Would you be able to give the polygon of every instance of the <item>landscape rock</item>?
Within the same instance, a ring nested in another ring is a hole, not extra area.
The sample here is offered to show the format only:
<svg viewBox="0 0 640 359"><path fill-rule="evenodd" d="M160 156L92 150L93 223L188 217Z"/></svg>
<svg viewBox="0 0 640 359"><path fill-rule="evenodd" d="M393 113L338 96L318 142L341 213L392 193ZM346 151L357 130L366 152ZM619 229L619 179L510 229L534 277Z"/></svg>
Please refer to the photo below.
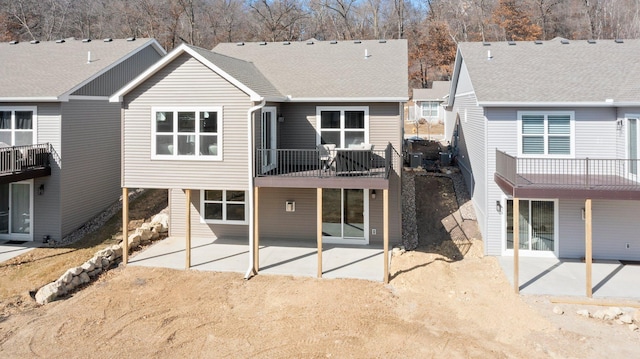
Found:
<svg viewBox="0 0 640 359"><path fill-rule="evenodd" d="M141 239L141 238L140 234L136 232L128 236L128 242L129 248L135 247L136 246L140 243Z"/></svg>
<svg viewBox="0 0 640 359"><path fill-rule="evenodd" d="M581 316L588 318L591 316L589 311L585 309L581 309L583 310L578 310L576 313Z"/></svg>
<svg viewBox="0 0 640 359"><path fill-rule="evenodd" d="M95 256L93 257L87 261L87 262L91 263L94 267L95 268L101 268L102 266L102 258L97 256Z"/></svg>
<svg viewBox="0 0 640 359"><path fill-rule="evenodd" d="M142 228L138 228L135 233L139 235L140 237L140 241L142 242L146 242L150 240L152 236L151 231L150 229Z"/></svg>
<svg viewBox="0 0 640 359"><path fill-rule="evenodd" d="M89 283L91 279L87 273L88 272L82 272L78 278L80 279L80 283L83 284Z"/></svg>
<svg viewBox="0 0 640 359"><path fill-rule="evenodd" d="M72 274L70 270L67 270L59 279L64 285L69 284L73 278L74 275Z"/></svg>
<svg viewBox="0 0 640 359"><path fill-rule="evenodd" d="M37 291L35 298L37 303L43 305L50 302L55 300L57 298L60 288L60 284L53 282L44 286Z"/></svg>
<svg viewBox="0 0 640 359"><path fill-rule="evenodd" d="M110 260L107 258L104 257L101 259L102 265L101 267L104 269L108 269L108 268L110 265ZM112 254L113 256L113 251Z"/></svg>
<svg viewBox="0 0 640 359"><path fill-rule="evenodd" d="M633 315L633 319L636 324L640 324L640 309L635 310L635 311Z"/></svg>
<svg viewBox="0 0 640 359"><path fill-rule="evenodd" d="M607 311L608 313L615 318L625 313L618 307L611 307L607 309Z"/></svg>
<svg viewBox="0 0 640 359"><path fill-rule="evenodd" d="M632 324L633 322L633 318L628 314L622 314L618 319L621 323L626 324Z"/></svg>
<svg viewBox="0 0 640 359"><path fill-rule="evenodd" d="M638 331L639 327L635 324L630 324L629 327L630 330L633 331Z"/></svg>
<svg viewBox="0 0 640 359"><path fill-rule="evenodd" d="M615 315L608 309L606 310L599 310L594 313L593 314L593 318L605 321L615 319Z"/></svg>
<svg viewBox="0 0 640 359"><path fill-rule="evenodd" d="M75 276L77 277L74 277L71 283L72 289L73 289L80 285L81 283L80 277L79 276Z"/></svg>
<svg viewBox="0 0 640 359"><path fill-rule="evenodd" d="M154 228L152 228L151 231L151 239L154 240L158 239L160 236L159 232Z"/></svg>
<svg viewBox="0 0 640 359"><path fill-rule="evenodd" d="M160 230L157 232L161 233L165 233L168 232L169 224L169 217L167 213L159 213L152 218L151 223L157 223L161 225Z"/></svg>
<svg viewBox="0 0 640 359"><path fill-rule="evenodd" d="M553 313L560 315L564 314L564 312L559 306L555 306L553 309Z"/></svg>
<svg viewBox="0 0 640 359"><path fill-rule="evenodd" d="M83 272L85 270L81 267L75 267L68 270L73 276L76 276Z"/></svg>
<svg viewBox="0 0 640 359"><path fill-rule="evenodd" d="M81 265L81 267L85 273L86 272L93 270L95 267L94 263L90 262L90 260Z"/></svg>

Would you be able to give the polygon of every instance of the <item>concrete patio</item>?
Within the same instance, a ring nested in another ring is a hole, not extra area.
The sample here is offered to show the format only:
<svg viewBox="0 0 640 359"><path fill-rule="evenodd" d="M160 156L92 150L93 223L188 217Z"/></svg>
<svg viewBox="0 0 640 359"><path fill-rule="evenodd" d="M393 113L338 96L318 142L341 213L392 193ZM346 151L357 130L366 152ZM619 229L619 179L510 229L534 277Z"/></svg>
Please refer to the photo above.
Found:
<svg viewBox="0 0 640 359"><path fill-rule="evenodd" d="M567 260L551 258L541 258L519 257L519 281L520 293L525 294L586 297L586 265L580 260ZM594 260L592 267L593 298L599 298L640 299L640 264L623 264L618 261L602 261ZM497 258L509 281L513 286L513 257L502 256Z"/></svg>
<svg viewBox="0 0 640 359"><path fill-rule="evenodd" d="M323 248L323 278L354 278L381 282L383 278L383 252L381 246L372 245L366 246L340 246L325 244ZM260 275L269 274L316 277L317 273L317 250L315 242L302 242L279 240L260 240ZM204 238L192 238L191 269L209 271L232 272L245 273L249 266L249 250L248 241ZM129 264L135 266L157 267L185 269L185 239L180 237L169 237L134 255L129 259Z"/></svg>
<svg viewBox="0 0 640 359"><path fill-rule="evenodd" d="M32 242L28 241L24 242L20 242L7 240L0 240L0 263L4 262L19 255L23 254L33 249L41 246L43 244L40 242Z"/></svg>

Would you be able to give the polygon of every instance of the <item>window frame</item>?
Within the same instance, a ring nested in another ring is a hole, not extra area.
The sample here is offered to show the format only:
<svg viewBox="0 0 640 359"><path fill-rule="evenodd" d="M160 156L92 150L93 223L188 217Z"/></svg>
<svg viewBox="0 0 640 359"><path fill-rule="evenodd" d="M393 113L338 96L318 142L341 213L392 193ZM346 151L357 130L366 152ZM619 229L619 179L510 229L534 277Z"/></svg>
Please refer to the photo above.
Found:
<svg viewBox="0 0 640 359"><path fill-rule="evenodd" d="M519 254L529 257L556 258L559 256L560 239L559 206L559 200L552 198L517 198L521 201L530 201L529 209L531 205L531 201L549 202L553 202L554 218L554 247L553 251L534 250L524 249L519 249ZM513 200L513 198L509 196L502 196L501 205L501 239L502 237L501 246L503 255L508 255L513 256L514 250L507 248L507 200ZM529 230L530 235L533 233Z"/></svg>
<svg viewBox="0 0 640 359"><path fill-rule="evenodd" d="M207 161L222 161L223 159L223 114L223 106L183 106L151 107L151 160ZM215 112L217 115L217 146L218 150L217 155L200 155L199 150L200 136L207 133L200 132L200 112ZM194 112L196 117L195 131L192 133L196 138L194 155L180 155L177 150L178 144L178 137L181 133L178 130L178 112ZM172 112L174 124L171 134L173 141L173 145L176 150L174 154L167 155L165 154L157 154L157 135L162 133L157 132L156 121L157 112Z"/></svg>
<svg viewBox="0 0 640 359"><path fill-rule="evenodd" d="M536 158L540 157L549 158L575 158L575 111L518 111L517 114L517 149L518 157L529 158ZM523 140L522 117L528 115L539 116L543 116L544 120L543 124L544 128L544 133L540 135L544 140L544 153L538 154L529 154L523 153ZM565 116L569 115L569 134L570 142L569 146L570 152L569 154L548 154L549 148L548 147L549 137L556 137L548 133L548 116Z"/></svg>
<svg viewBox="0 0 640 359"><path fill-rule="evenodd" d="M436 101L422 101L420 106L421 114L421 118L430 119L438 118L439 116L440 106L440 102ZM425 110L428 110L429 114L425 115ZM434 110L435 108L435 112L434 114Z"/></svg>
<svg viewBox="0 0 640 359"><path fill-rule="evenodd" d="M15 122L15 113L23 111L32 111L32 129L30 130L32 133L32 141L31 145L37 144L37 127L38 129L37 122L37 106L0 106L0 112L11 112L11 124L12 128L9 130L0 130L2 132L11 132L11 142L7 145L14 146L19 146L15 144L15 137L16 133ZM16 132L29 132L24 130L19 130Z"/></svg>
<svg viewBox="0 0 640 359"><path fill-rule="evenodd" d="M248 191L245 189L202 189L200 192L200 215L201 223L214 224L244 225L248 224L249 208L249 204ZM222 203L223 219L220 220L216 219L209 219L205 218L205 203ZM244 220L242 221L226 219L227 215L227 204L238 204L243 203L244 205ZM227 191L234 191L243 192L245 197L243 202L234 201L228 202L226 197ZM205 191L222 191L222 201L205 200Z"/></svg>
<svg viewBox="0 0 640 359"><path fill-rule="evenodd" d="M369 106L316 106L316 145L321 144L322 124L322 120L321 115L323 111L340 111L340 129L327 129L336 132L340 132L340 144L336 144L336 148L340 149L344 149L348 148L348 144L345 143L345 131L353 130L355 129L349 129L345 127L345 112L350 111L362 111L364 114L364 127L363 131L364 135L364 143L369 143ZM340 147L344 142L345 147Z"/></svg>

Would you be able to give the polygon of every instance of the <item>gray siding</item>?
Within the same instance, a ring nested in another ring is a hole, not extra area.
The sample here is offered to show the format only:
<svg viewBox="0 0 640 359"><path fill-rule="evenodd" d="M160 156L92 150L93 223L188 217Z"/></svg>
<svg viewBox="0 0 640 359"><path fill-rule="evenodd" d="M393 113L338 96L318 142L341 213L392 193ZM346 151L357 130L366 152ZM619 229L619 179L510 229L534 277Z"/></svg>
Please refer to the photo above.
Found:
<svg viewBox="0 0 640 359"><path fill-rule="evenodd" d="M51 239L58 240L62 239L61 224L61 208L60 201L61 195L60 191L61 181L61 176L59 152L61 149L61 133L60 131L61 113L60 103L49 103L47 104L38 104L38 108L37 139L38 143L51 143L54 152L51 158L51 162L52 172L51 176L34 179L34 241L41 241L44 235L49 235ZM44 192L41 196L37 193L40 185L44 185Z"/></svg>
<svg viewBox="0 0 640 359"><path fill-rule="evenodd" d="M185 54L175 60L127 95L124 102L124 127L123 186L128 187L155 188L248 188L247 125L247 111L252 104L248 96L196 60ZM223 106L223 161L213 161L151 160L151 127L152 121L151 106L175 106Z"/></svg>
<svg viewBox="0 0 640 359"><path fill-rule="evenodd" d="M369 106L369 142L375 145L374 150L383 150L390 141L396 149L401 150L402 125L398 103L297 103L281 105L281 112L285 119L284 123L279 123L280 148L291 149L312 149L316 147L317 126L316 110L317 106L334 106L338 107L351 106Z"/></svg>
<svg viewBox="0 0 640 359"><path fill-rule="evenodd" d="M112 68L81 88L74 92L73 95L96 96L109 96L122 87L134 78L152 65L162 57L153 46L147 46L135 54Z"/></svg>
<svg viewBox="0 0 640 359"><path fill-rule="evenodd" d="M457 159L467 187L472 198L477 217L479 228L484 238L486 235L487 227L486 220L487 204L486 200L487 182L488 181L486 164L487 158L486 133L486 121L483 108L478 106L464 62L461 69L453 111L459 120L458 134L459 138ZM490 243L485 242L485 251L490 254L495 250Z"/></svg>
<svg viewBox="0 0 640 359"><path fill-rule="evenodd" d="M487 191L488 195L487 204L487 231L483 232L488 255L500 255L502 250L503 230L502 215L495 210L493 204L504 199L505 195L493 180L495 169L495 150L499 149L513 155L517 155L518 151L517 144L517 111L575 111L575 158L616 158L618 152L615 145L618 138L615 121L616 115L615 108L556 108L552 109L536 108L487 108L486 113L488 124L488 137L487 176L489 180ZM584 244L580 247L576 247L574 240L584 241L584 228L580 229L571 216L565 218L565 211L577 211L580 216L580 209L584 207L583 201L576 209L574 202L560 201L559 206L560 224L559 253L560 257L576 257L578 252L583 257Z"/></svg>
<svg viewBox="0 0 640 359"><path fill-rule="evenodd" d="M118 200L121 193L120 180L120 104L103 101L72 101L62 104L63 119L62 124L62 145L60 155L62 159L61 196L62 236L68 234L102 211L109 205Z"/></svg>

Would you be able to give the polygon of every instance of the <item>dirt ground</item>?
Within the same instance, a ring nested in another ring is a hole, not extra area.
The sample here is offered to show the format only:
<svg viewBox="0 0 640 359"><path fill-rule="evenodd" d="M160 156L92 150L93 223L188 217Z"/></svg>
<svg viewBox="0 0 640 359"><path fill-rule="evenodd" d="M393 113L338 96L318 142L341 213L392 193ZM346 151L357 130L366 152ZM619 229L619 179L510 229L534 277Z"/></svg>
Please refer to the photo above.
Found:
<svg viewBox="0 0 640 359"><path fill-rule="evenodd" d="M440 123L432 124L427 123L421 124L417 127L414 123L405 122L404 129L404 133L407 135L417 135L423 138L427 138L428 139L430 135L444 135L444 124Z"/></svg>
<svg viewBox="0 0 640 359"><path fill-rule="evenodd" d="M419 191L418 214L424 216L430 203L432 220L419 228L421 245L417 250L393 257L390 285L360 280L335 280L259 275L246 282L240 273L220 273L132 267L120 267L103 274L98 281L69 298L40 307L28 306L0 319L0 357L15 358L124 357L253 358L566 358L638 357L640 345L640 335L620 325L614 325L576 316L576 305L561 305L565 315L554 314L548 298L516 296L494 257L482 257L474 247L463 251L447 239L447 225L436 217L445 218L457 210L450 181L440 179L427 183L445 192ZM2 286L12 279L2 275ZM423 236L434 232L434 239ZM476 240L471 246L481 246Z"/></svg>

